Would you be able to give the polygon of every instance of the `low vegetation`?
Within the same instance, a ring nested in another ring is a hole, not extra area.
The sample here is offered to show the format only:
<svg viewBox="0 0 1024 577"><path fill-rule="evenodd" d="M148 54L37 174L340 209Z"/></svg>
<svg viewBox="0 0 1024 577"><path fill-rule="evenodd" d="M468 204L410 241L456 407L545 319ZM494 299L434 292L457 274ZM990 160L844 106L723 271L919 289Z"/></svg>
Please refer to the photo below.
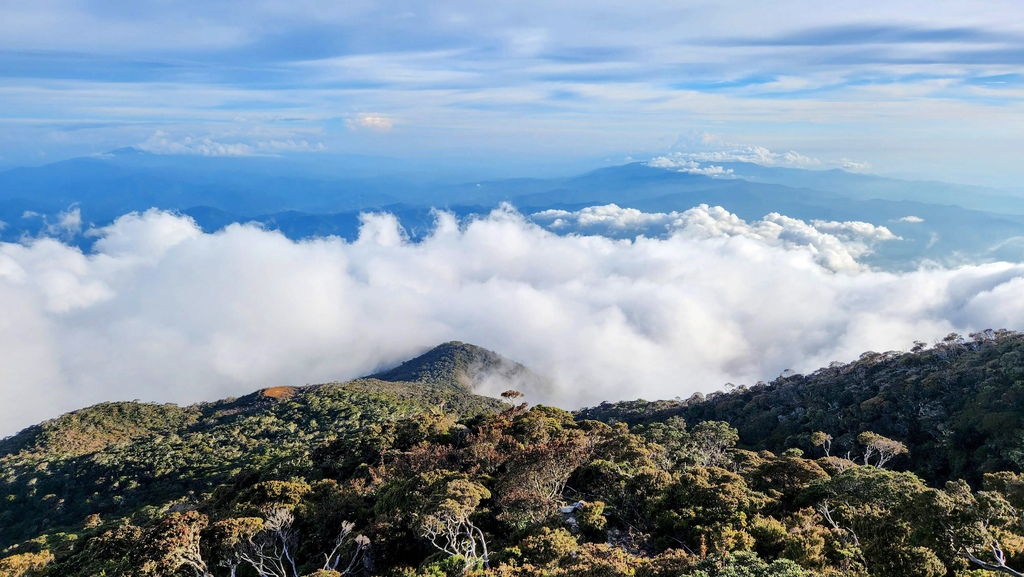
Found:
<svg viewBox="0 0 1024 577"><path fill-rule="evenodd" d="M31 428L0 443L0 576L336 576L343 575L523 577L922 576L1018 574L1024 567L1024 480L1020 458L1024 336L1008 332L987 332L902 353L868 354L853 363L686 401L609 403L573 414L554 407L519 405L518 393L507 390L502 401L474 395L464 389L466 364L450 360L481 352L461 343L403 368L402 375L420 375L416 383L371 379L301 388L266 389L245 397L189 407L135 403L101 404Z"/></svg>

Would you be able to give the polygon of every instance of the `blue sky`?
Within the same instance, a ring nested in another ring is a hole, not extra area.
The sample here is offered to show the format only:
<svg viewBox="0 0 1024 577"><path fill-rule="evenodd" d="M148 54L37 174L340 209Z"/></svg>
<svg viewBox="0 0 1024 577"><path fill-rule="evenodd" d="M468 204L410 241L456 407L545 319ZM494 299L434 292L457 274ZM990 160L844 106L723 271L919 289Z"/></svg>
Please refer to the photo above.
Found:
<svg viewBox="0 0 1024 577"><path fill-rule="evenodd" d="M1024 7L1018 1L843 3L798 0L714 2L524 1L463 2L161 1L156 2L35 0L5 2L0 8L0 166L42 163L129 146L189 154L359 154L475 160L524 170L538 163L616 162L676 152L764 149L812 167L850 166L877 173L1022 187L1024 164Z"/></svg>

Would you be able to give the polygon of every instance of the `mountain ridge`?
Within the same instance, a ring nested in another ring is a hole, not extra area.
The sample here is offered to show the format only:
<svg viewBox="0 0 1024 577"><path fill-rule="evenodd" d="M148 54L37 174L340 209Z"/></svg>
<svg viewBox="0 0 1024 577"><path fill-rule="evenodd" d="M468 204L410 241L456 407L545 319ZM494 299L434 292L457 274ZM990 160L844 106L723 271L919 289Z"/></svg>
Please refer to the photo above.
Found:
<svg viewBox="0 0 1024 577"><path fill-rule="evenodd" d="M276 386L257 390L237 398L203 401L183 406L172 403L128 401L109 401L75 410L26 428L10 436L0 439L0 456L24 450L48 450L67 456L79 456L150 434L165 432L193 424L213 413L240 413L316 392L325 388L340 386L365 386L370 389L382 387L394 395L404 392L402 385L425 387L418 392L427 394L435 388L472 394L486 377L495 375L501 378L525 378L540 382L544 380L524 366L487 349L452 340L434 347L422 354L390 369L348 381L296 386Z"/></svg>
<svg viewBox="0 0 1024 577"><path fill-rule="evenodd" d="M1024 198L984 187L900 180L839 170L815 171L740 163L727 164L735 172L728 178L682 172L641 162L599 168L581 174L552 178L508 178L456 181L402 169L379 159L376 169L360 169L356 158L329 169L282 158L198 158L131 151L0 171L0 241L13 242L54 234L54 225L70 210L77 210L83 227L79 231L61 230L61 240L89 251L97 237L86 233L89 228L106 226L123 214L155 208L190 215L205 232L214 233L231 224L252 222L296 240L332 236L354 240L360 228L360 213L382 210L396 215L415 243L433 229L433 208L449 210L461 218L487 213L507 201L527 214L552 209L575 208L611 204L652 212L684 211L701 204L718 205L750 222L775 211L800 220L860 221L891 228L902 240L884 243L865 257L865 264L893 270L915 269L922 261L961 264L967 258L983 262L1020 256L1000 243L1024 235ZM555 230L558 234L589 233L569 227ZM657 229L635 233L658 236Z"/></svg>
<svg viewBox="0 0 1024 577"><path fill-rule="evenodd" d="M406 382L454 386L468 392L472 392L486 385L486 381L493 378L510 386L516 383L523 383L525 388L536 390L540 386L546 386L545 379L518 362L513 361L493 351L478 346L457 341L450 341L432 348L426 352L391 369L371 375L367 377L387 381Z"/></svg>

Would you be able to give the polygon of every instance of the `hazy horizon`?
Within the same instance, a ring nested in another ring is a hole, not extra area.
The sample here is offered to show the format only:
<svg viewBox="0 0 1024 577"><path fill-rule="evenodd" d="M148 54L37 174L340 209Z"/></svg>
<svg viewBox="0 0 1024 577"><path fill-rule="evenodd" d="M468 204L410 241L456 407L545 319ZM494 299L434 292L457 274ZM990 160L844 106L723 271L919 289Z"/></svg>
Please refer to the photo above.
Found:
<svg viewBox="0 0 1024 577"><path fill-rule="evenodd" d="M11 166L99 153L130 145L156 151L212 155L352 153L405 157L463 158L512 167L522 160L551 158L558 162L651 157L666 153L761 147L786 155L790 164L865 168L880 174L1019 188L1023 171L1017 153L1024 147L1021 43L1024 37L1020 5L1010 0L990 0L966 4L915 1L865 7L792 0L774 3L606 3L575 5L453 2L438 6L407 2L330 4L266 0L235 9L228 5L192 2L139 6L129 10L108 3L49 0L4 6L0 26L0 105L0 165Z"/></svg>

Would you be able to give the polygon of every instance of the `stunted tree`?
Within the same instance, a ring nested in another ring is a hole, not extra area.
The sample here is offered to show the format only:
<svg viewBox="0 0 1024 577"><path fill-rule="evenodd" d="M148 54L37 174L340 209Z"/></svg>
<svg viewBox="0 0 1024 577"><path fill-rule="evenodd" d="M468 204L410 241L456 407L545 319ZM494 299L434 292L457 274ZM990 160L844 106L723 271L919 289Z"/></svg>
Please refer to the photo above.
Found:
<svg viewBox="0 0 1024 577"><path fill-rule="evenodd" d="M973 492L968 484L962 480L948 482L943 490L930 490L925 496L927 518L938 523L951 551L966 559L976 567L989 571L1007 574L1016 577L1024 577L1023 572L1008 565L1012 561L1020 567L1021 545L1024 539L1021 534L1020 513L1003 494L996 490ZM1007 551L1005 544L1012 545Z"/></svg>
<svg viewBox="0 0 1024 577"><path fill-rule="evenodd" d="M212 530L211 548L218 566L229 568L230 577L235 577L238 568L244 561L242 554L250 541L263 530L264 524L263 519L256 517L243 517L241 518L229 518L214 523Z"/></svg>
<svg viewBox="0 0 1024 577"><path fill-rule="evenodd" d="M536 406L529 411L515 416L510 429L512 437L509 441L510 457L505 464L505 470L495 486L496 503L502 510L497 519L519 528L538 523L556 512L566 485L573 472L586 462L594 452L596 440L579 427L571 413L552 407Z"/></svg>
<svg viewBox="0 0 1024 577"><path fill-rule="evenodd" d="M255 533L251 533L236 549L237 558L246 563L261 577L299 577L298 564L295 556L300 545L298 532L293 527L295 517L287 508L274 509L263 522L262 529ZM337 572L346 549L344 546L354 527L354 523L344 522L330 552L323 553L325 559L321 570ZM349 574L355 567L369 545L369 539L361 534L354 538L355 550L346 567L339 572L343 575ZM236 529L241 533L251 529L251 524L244 524ZM232 568L232 576L236 569Z"/></svg>
<svg viewBox="0 0 1024 577"><path fill-rule="evenodd" d="M268 519L280 510L290 511L298 505L311 488L309 484L302 480L271 480L257 483L241 491L235 498L235 513L247 516L262 516Z"/></svg>
<svg viewBox="0 0 1024 577"><path fill-rule="evenodd" d="M749 514L756 501L756 496L739 475L718 467L693 467L680 474L678 479L665 489L660 497L660 506L655 514L655 525L659 532L678 543L685 544L690 551L707 550L718 553L739 549L748 549L754 541L746 531Z"/></svg>
<svg viewBox="0 0 1024 577"><path fill-rule="evenodd" d="M899 455L909 453L907 448L903 443L888 438L870 431L867 431L860 434L857 438L859 443L865 446L865 451L863 459L865 465L871 464L870 459L877 455L877 459L874 465L878 468L882 468L893 458Z"/></svg>
<svg viewBox="0 0 1024 577"><path fill-rule="evenodd" d="M500 396L507 402L511 404L515 404L516 399L523 397L523 393L516 390L510 389L502 392Z"/></svg>
<svg viewBox="0 0 1024 577"><path fill-rule="evenodd" d="M678 416L672 416L664 421L638 426L635 430L641 433L645 439L663 448L662 457L665 461L664 468L671 468L679 464L689 464L689 453L687 447L689 436L685 419Z"/></svg>
<svg viewBox="0 0 1024 577"><path fill-rule="evenodd" d="M489 553L486 535L473 519L482 501L491 498L491 493L487 488L464 473L440 469L424 472L407 479L396 479L383 489L375 506L375 512L379 518L393 524L406 526L438 550L463 561L463 572L475 566L489 566Z"/></svg>
<svg viewBox="0 0 1024 577"><path fill-rule="evenodd" d="M812 445L822 447L826 457L830 456L830 451L832 439L832 436L822 431L816 431L812 433L810 438Z"/></svg>
<svg viewBox="0 0 1024 577"><path fill-rule="evenodd" d="M440 500L427 515L422 518L419 526L421 533L435 548L452 556L458 556L464 559L464 571L479 564L489 566L489 555L486 538L482 530L470 519L482 500L490 497L490 492L481 485L464 478L457 478L446 483Z"/></svg>
<svg viewBox="0 0 1024 577"><path fill-rule="evenodd" d="M911 473L890 471L870 466L854 466L830 478L814 483L802 493L802 499L816 503L815 507L825 523L839 539L845 552L843 556L855 563L862 563L869 574L876 577L941 577L946 574L946 568L933 547L926 547L921 535L923 524L919 500L928 489L921 480ZM855 572L856 566L842 568L851 573Z"/></svg>
<svg viewBox="0 0 1024 577"><path fill-rule="evenodd" d="M677 416L673 416L663 422L650 424L639 429L647 439L664 447L666 457L672 467L686 468L695 466L704 467L725 465L728 458L728 451L734 447L739 438L738 432L725 421L702 421L688 431L685 420Z"/></svg>
<svg viewBox="0 0 1024 577"><path fill-rule="evenodd" d="M325 561L322 570L327 571L337 571L343 556L344 546L349 536L354 528L354 523L346 521L342 523L342 528L335 540L333 549L324 554ZM355 550L346 567L339 572L344 575L348 575L355 568L370 545L370 539L363 535L357 535L354 540Z"/></svg>
<svg viewBox="0 0 1024 577"><path fill-rule="evenodd" d="M207 577L211 575L201 552L200 541L202 531L210 524L207 517L195 511L181 513L173 513L162 519L149 529L143 540L143 556L145 560L142 564L141 571L142 575L163 575L177 572L186 568L199 577Z"/></svg>
<svg viewBox="0 0 1024 577"><path fill-rule="evenodd" d="M239 553L240 558L254 569L260 577L298 577L294 554L298 546L296 533L293 529L294 515L288 509L281 508L271 511L265 520L261 531L248 539L243 545Z"/></svg>
<svg viewBox="0 0 1024 577"><path fill-rule="evenodd" d="M738 432L727 423L720 421L706 421L698 424L691 430L687 443L688 449L697 465L702 467L721 466L726 463L727 451L735 445L739 438Z"/></svg>

